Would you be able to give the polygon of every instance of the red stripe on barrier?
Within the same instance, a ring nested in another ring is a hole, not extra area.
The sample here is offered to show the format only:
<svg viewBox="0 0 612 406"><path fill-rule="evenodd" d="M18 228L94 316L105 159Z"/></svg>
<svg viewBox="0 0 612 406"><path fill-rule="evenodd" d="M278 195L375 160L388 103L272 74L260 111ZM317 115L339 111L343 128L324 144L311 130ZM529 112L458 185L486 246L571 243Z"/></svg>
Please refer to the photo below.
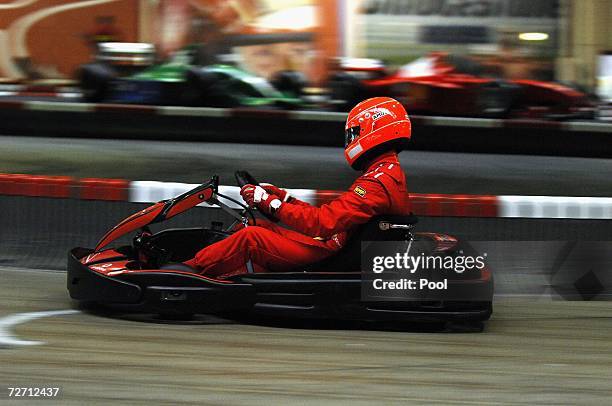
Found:
<svg viewBox="0 0 612 406"><path fill-rule="evenodd" d="M17 90L20 92L31 94L34 93L52 93L57 94L61 88L65 87L67 86L58 86L54 85L50 86L42 85L27 85Z"/></svg>
<svg viewBox="0 0 612 406"><path fill-rule="evenodd" d="M16 93L16 96L25 97L60 97L60 93L54 92L36 92L24 91L20 91Z"/></svg>
<svg viewBox="0 0 612 406"><path fill-rule="evenodd" d="M291 112L286 110L257 109L255 108L235 108L230 110L230 117L253 118L262 118L285 119L291 119Z"/></svg>
<svg viewBox="0 0 612 406"><path fill-rule="evenodd" d="M0 194L8 195L12 195L15 194L14 183L15 178L22 175L14 174L0 174Z"/></svg>
<svg viewBox="0 0 612 406"><path fill-rule="evenodd" d="M499 212L497 197L485 195L452 195L430 194L416 194L410 193L410 199L411 209L416 215L437 216L462 217L497 217Z"/></svg>
<svg viewBox="0 0 612 406"><path fill-rule="evenodd" d="M128 196L129 182L121 179L108 179L88 178L86 179L82 179L79 183L79 190L78 197L82 199L89 200L125 201L128 201Z"/></svg>
<svg viewBox="0 0 612 406"><path fill-rule="evenodd" d="M72 177L60 176L44 176L20 174L0 174L0 194L43 197L66 198L71 197L71 188L73 181Z"/></svg>
<svg viewBox="0 0 612 406"><path fill-rule="evenodd" d="M24 102L18 101L0 101L0 108L7 109L22 109L25 104Z"/></svg>
<svg viewBox="0 0 612 406"><path fill-rule="evenodd" d="M94 108L95 112L124 112L144 114L157 114L157 107L141 105L114 104L96 104Z"/></svg>
<svg viewBox="0 0 612 406"><path fill-rule="evenodd" d="M461 217L497 217L499 213L497 197L488 195L453 195L431 194L417 194L409 193L410 199L411 210L415 215L436 216ZM315 204L319 206L323 204L328 203L342 194L340 191L324 190L316 191Z"/></svg>
<svg viewBox="0 0 612 406"><path fill-rule="evenodd" d="M130 182L126 180L93 178L82 179L77 183L73 178L64 176L43 176L19 174L0 174L0 194L13 195L64 198L71 197L71 190L74 185L78 186L77 198L88 200L127 201ZM458 195L426 194L410 193L410 199L411 211L417 215L430 216L469 217L498 217L500 213L497 196L487 195ZM315 203L318 207L337 198L344 192L335 190L316 190L315 195Z"/></svg>
<svg viewBox="0 0 612 406"><path fill-rule="evenodd" d="M73 181L71 177L47 176L32 176L30 180L33 189L31 196L62 198L67 198L71 196L71 188Z"/></svg>

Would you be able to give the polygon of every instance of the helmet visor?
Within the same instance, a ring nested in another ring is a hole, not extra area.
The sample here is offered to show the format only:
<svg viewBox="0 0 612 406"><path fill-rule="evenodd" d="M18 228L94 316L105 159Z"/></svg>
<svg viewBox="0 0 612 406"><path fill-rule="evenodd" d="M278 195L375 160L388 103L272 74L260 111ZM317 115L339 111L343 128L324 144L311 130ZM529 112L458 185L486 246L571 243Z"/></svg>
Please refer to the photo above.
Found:
<svg viewBox="0 0 612 406"><path fill-rule="evenodd" d="M345 148L349 145L356 139L359 137L360 131L360 126L355 126L348 128L345 132Z"/></svg>

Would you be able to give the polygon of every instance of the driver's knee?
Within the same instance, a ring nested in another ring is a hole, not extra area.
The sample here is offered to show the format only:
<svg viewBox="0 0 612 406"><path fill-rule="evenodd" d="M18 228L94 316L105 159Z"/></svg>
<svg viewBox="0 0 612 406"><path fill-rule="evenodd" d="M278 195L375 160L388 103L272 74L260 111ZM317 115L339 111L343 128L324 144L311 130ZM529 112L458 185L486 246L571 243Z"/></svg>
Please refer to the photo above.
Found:
<svg viewBox="0 0 612 406"><path fill-rule="evenodd" d="M258 226L250 226L236 232L227 238L222 240L203 249L198 252L193 260L184 262L190 266L194 265L198 269L206 272L211 268L219 267L224 269L228 268L233 269L243 265L250 258L257 257L261 248L265 248L273 243L273 239L277 236L274 232Z"/></svg>
<svg viewBox="0 0 612 406"><path fill-rule="evenodd" d="M250 226L243 229L238 233L246 248L253 248L263 243L269 239L270 234L274 234L273 232L263 227L259 226Z"/></svg>

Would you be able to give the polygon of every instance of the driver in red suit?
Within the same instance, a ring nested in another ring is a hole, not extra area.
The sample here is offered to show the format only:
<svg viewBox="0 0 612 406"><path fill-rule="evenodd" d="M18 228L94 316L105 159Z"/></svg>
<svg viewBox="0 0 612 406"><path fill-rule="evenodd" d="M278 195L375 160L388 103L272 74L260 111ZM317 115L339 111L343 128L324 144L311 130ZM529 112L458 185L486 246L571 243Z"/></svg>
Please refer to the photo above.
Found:
<svg viewBox="0 0 612 406"><path fill-rule="evenodd" d="M375 97L364 101L355 106L348 115L345 128L345 157L352 168L363 172L344 194L319 208L292 197L288 192L273 185L244 185L240 193L247 204L271 215L290 228L285 228L268 221L257 220L257 225L245 227L227 238L203 249L186 264L197 269L203 275L216 278L223 278L248 272L284 271L317 262L330 256L342 248L356 226L365 223L374 216L386 214L402 215L410 213L405 176L398 159L398 153L405 148L411 135L411 123L403 106L393 98Z"/></svg>

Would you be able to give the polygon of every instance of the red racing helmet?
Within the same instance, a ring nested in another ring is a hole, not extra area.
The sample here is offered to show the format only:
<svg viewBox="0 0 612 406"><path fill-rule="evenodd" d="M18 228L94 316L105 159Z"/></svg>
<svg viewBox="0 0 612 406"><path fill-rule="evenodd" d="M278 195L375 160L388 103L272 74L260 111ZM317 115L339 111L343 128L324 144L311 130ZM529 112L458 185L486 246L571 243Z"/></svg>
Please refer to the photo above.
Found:
<svg viewBox="0 0 612 406"><path fill-rule="evenodd" d="M345 157L350 166L356 170L362 170L364 165L373 158L390 150L402 151L406 147L411 135L411 122L405 109L397 100L387 97L376 97L362 101L351 110L348 116L345 127Z"/></svg>

